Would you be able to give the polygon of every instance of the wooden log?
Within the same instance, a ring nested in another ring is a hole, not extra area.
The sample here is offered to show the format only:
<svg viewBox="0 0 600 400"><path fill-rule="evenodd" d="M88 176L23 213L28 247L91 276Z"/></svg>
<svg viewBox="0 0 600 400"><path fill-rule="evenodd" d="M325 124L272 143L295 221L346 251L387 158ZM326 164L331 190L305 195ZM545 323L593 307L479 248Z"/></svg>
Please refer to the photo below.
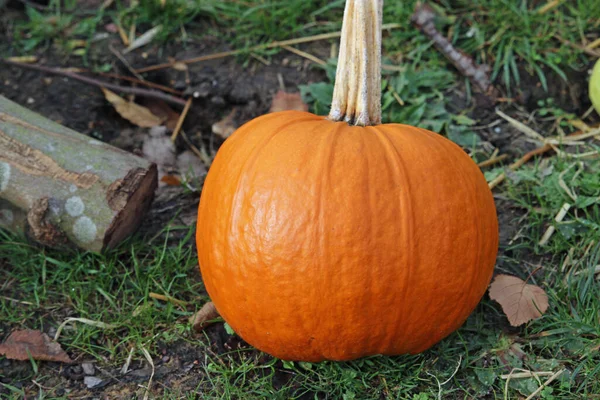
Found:
<svg viewBox="0 0 600 400"><path fill-rule="evenodd" d="M45 118L5 98L0 95L0 227L22 233L37 242L50 247L79 247L96 253L115 246L136 230L152 201L157 184L157 174L156 165L132 154L71 130Z"/></svg>

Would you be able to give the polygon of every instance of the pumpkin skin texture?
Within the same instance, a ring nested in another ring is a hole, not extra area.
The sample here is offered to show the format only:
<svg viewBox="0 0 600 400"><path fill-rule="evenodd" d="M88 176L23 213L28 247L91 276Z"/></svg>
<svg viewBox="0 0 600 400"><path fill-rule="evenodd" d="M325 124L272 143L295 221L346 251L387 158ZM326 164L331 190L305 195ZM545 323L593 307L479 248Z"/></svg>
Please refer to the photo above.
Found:
<svg viewBox="0 0 600 400"><path fill-rule="evenodd" d="M436 133L398 123L359 128L301 111L285 111L262 116L242 126L222 145L207 176L200 201L196 236L201 273L207 290L219 313L244 340L261 350L282 359L310 361L354 359L375 354L393 355L423 352L461 326L485 293L493 272L498 244L498 225L493 197L479 168L460 147Z"/></svg>

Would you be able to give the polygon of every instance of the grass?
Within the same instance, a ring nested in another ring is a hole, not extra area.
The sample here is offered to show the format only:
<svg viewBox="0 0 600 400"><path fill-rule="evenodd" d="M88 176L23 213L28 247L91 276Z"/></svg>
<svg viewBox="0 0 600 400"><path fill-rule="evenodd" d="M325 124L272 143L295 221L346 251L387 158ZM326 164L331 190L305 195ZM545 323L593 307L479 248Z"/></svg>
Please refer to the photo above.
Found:
<svg viewBox="0 0 600 400"><path fill-rule="evenodd" d="M112 22L128 33L135 29L138 35L159 24L163 28L155 38L158 43L175 39L183 46L193 45L193 41L207 34L222 37L234 48L244 48L271 41L340 30L344 1L305 0L257 0L252 2L203 0L199 1L171 0L162 5L158 0L144 0L128 3L116 1L116 6L105 10L78 11L75 0L51 0L46 10L40 11L26 6L26 18L15 22L14 41L8 52L31 52L55 43L67 53L86 57L90 46L102 37L97 36L104 24ZM535 75L546 89L548 85L548 73L553 72L562 79L567 79L567 69L582 71L586 66L587 59L582 51L562 43L563 39L579 45L589 33L597 31L600 23L594 16L600 15L600 3L594 0L560 1L559 5L544 12L543 4L535 6L524 0L480 0L476 2L443 0L433 5L439 15L437 23L438 29L450 38L454 44L477 59L492 66L492 79L498 78L511 93L520 86L523 74ZM399 29L393 30L384 40L385 53L396 63L407 62L416 66L445 66L446 62L438 53L429 51L431 44L409 21L417 0L385 2L384 22L398 22L404 25ZM259 50L260 55L268 57L279 49ZM87 41L81 48L81 40Z"/></svg>
<svg viewBox="0 0 600 400"><path fill-rule="evenodd" d="M600 160L573 158L576 154L599 148L594 144L585 147L561 146L568 154L538 159L508 175L507 181L495 191L505 217L502 228L511 237L498 256L497 271L526 278L541 265L529 280L548 292L551 307L543 317L517 329L509 326L499 305L486 296L462 328L424 354L394 357L375 356L351 362L296 363L280 361L244 345L215 354L216 342L239 343L235 335L211 328L201 335L193 333L187 319L208 300L197 267L192 229L173 246L169 230L154 239L136 237L109 254L65 253L33 247L19 238L0 230L0 338L18 327L51 331L71 316L115 325L110 330L82 323L69 324L60 335L60 344L79 360L93 360L106 371L119 370L132 350L135 369L147 366L142 349L149 351L158 367L169 365L160 361L164 354L175 355L192 371L175 374L173 379L154 378L155 398L196 398L199 392L216 399L314 399L511 399L530 396L547 378L505 378L512 371L564 372L538 395L543 399L594 399L600 392L600 287L593 271L600 263ZM106 23L119 24L128 33L133 25L139 34L157 25L164 26L154 45L170 40L191 47L205 35L220 35L234 48L339 29L343 1L171 1L163 8L158 1L118 2L108 10L78 10L73 2L52 1L44 12L27 8L23 19L12 22L13 41L1 45L5 54L41 53L50 48L95 62L87 56ZM519 0L480 0L476 2L442 0L435 3L438 29L468 53L492 66L494 77L509 90L517 92L525 74L538 78L542 86L553 86L549 71L567 80L569 69L583 71L589 59L580 51L560 42L554 35L578 44L600 26L600 3L595 0L565 1L547 13L538 13L545 2L536 4ZM467 110L460 110L451 94L463 80L408 21L416 1L386 1L385 22L405 22L404 26L387 34L384 43L385 62L403 66L402 70L384 74L383 108L385 121L403 121L444 133L470 151L479 162L489 156ZM82 383L56 378L65 372L48 363L25 362L17 373L0 362L0 396L16 399L34 395L40 398L66 398L65 381L76 387ZM549 98L529 114L545 137L572 131L571 116ZM300 87L314 112L325 113L330 103L335 59L326 68L328 80ZM562 223L552 219L566 201L573 206ZM152 292L188 302L183 306L153 298ZM546 244L538 244L551 223L557 230ZM505 170L503 166L486 170L488 181ZM268 58L276 49L259 53ZM128 385L146 384L148 379Z"/></svg>

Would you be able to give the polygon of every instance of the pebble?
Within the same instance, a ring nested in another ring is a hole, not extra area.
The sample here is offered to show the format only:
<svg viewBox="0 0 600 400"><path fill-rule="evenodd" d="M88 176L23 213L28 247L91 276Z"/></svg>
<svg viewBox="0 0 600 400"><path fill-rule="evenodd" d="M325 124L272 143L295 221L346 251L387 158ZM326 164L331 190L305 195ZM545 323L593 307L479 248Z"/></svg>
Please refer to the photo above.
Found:
<svg viewBox="0 0 600 400"><path fill-rule="evenodd" d="M90 389L98 386L103 383L103 380L99 378L91 376L86 376L84 379L84 383L86 386L86 387Z"/></svg>
<svg viewBox="0 0 600 400"><path fill-rule="evenodd" d="M95 374L95 369L93 364L91 363L82 363L81 366L83 370L83 371L86 375L90 375L90 376Z"/></svg>

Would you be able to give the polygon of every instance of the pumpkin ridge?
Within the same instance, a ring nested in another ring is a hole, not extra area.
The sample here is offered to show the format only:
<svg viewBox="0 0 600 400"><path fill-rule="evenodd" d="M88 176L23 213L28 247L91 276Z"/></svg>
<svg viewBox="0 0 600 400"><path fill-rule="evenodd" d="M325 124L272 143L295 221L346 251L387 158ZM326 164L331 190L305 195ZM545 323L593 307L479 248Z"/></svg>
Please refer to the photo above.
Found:
<svg viewBox="0 0 600 400"><path fill-rule="evenodd" d="M319 147L324 146L317 153L323 164L320 170L328 172L322 174L317 191L319 200L318 208L318 228L316 231L319 236L318 242L319 244L320 260L325 260L325 267L319 265L317 269L325 276L324 282L335 282L335 278L339 279L343 279L344 274L340 274L336 268L326 267L331 266L331 253L328 251L329 247L329 234L324 227L329 226L328 220L329 214L325 212L327 204L328 197L321 193L330 191L330 185L332 180L330 175L334 164L335 148L338 139L341 132L345 125L341 123L333 128L331 133L326 135L323 141L319 143ZM326 353L335 353L335 349L331 346L331 342L328 340L323 341L324 338L320 338L321 340L318 346L318 351L322 357L326 357ZM335 325L329 325L325 333L327 339L334 333ZM320 304L327 304L326 291L322 291ZM330 312L335 316L340 315L336 309ZM328 348L322 347L324 342L330 344ZM314 342L318 342L319 338L315 338ZM326 156L319 155L326 152ZM342 288L344 283L341 283Z"/></svg>
<svg viewBox="0 0 600 400"><path fill-rule="evenodd" d="M230 251L233 247L232 240L237 237L231 234L232 226L234 226L239 217L243 203L244 192L240 189L248 179L248 173L251 163L256 161L258 154L276 135L282 132L282 129L298 121L294 120L292 121L287 121L276 129L266 137L256 143L254 147L247 154L247 156L239 168L238 178L236 180L235 188L229 209L232 210L231 214L228 218L226 228L224 232L225 237L223 238L224 256L223 261L224 265L231 269L236 268L241 277L245 276L242 266L238 264L231 266L228 259L229 254L236 254ZM269 114L267 118L272 119L276 119L275 117L271 118ZM241 332L239 332L241 337Z"/></svg>
<svg viewBox="0 0 600 400"><path fill-rule="evenodd" d="M404 224L402 228L404 238L399 241L409 249L405 268L400 267L403 271L402 281L404 284L400 295L402 308L395 318L394 329L388 331L389 338L384 343L388 344L393 340L395 336L404 337L409 328L405 322L411 313L410 308L406 308L408 296L410 291L409 285L405 282L411 282L415 262L418 255L415 250L414 231L415 223L413 209L414 200L412 195L411 184L407 172L406 164L402 156L385 129L382 129L378 126L369 126L365 129L374 131L386 154L386 162L396 174L396 181L402 184L402 191L404 199L400 199L400 212L406 216L410 216L410 218L403 217ZM401 336L398 332L402 332Z"/></svg>
<svg viewBox="0 0 600 400"><path fill-rule="evenodd" d="M453 174L457 179L457 187L467 187L476 186L475 182L469 181L465 179L464 168L457 167L464 165L464 161L460 158L468 157L462 148L440 135L426 130L422 130L430 140L433 145L439 149L435 152L447 161L441 163L446 168L453 168ZM468 219L471 233L475 230L476 238L473 239L477 242L477 249L476 254L473 258L478 263L467 263L470 265L479 265L480 255L481 251L479 247L480 240L478 229L475 229L479 223L478 207L471 207L471 210L478 214ZM448 320L454 320L458 322L457 327L451 330L453 331L462 325L468 316L463 320L459 322L458 318L462 312L461 308L455 307L448 316ZM477 200L472 190L466 190L469 200L469 204L477 204ZM463 286L467 287L472 287L476 275L472 273L466 275L468 283ZM458 304L465 304L465 300L468 300L469 294L468 290L463 290ZM446 337L449 333L444 332L443 337ZM471 161L469 156L469 163Z"/></svg>

